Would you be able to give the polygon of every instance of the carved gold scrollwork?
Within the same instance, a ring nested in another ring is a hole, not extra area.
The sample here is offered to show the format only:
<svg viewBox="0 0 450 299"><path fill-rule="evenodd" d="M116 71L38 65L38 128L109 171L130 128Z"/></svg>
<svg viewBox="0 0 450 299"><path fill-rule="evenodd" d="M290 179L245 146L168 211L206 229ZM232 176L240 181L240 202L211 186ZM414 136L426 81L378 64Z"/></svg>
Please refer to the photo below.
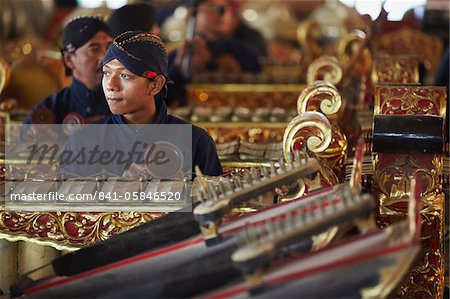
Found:
<svg viewBox="0 0 450 299"><path fill-rule="evenodd" d="M323 81L316 81L305 88L300 95L297 102L297 110L299 114L309 111L320 111L323 113L333 122L331 126L332 132L332 139L330 145L325 149L321 151L316 151L319 157L323 159L333 170L339 177L346 158L347 141L346 137L342 132L338 126L334 124L337 119L343 103L340 93L334 85L329 82Z"/></svg>
<svg viewBox="0 0 450 299"><path fill-rule="evenodd" d="M429 169L424 167L412 156L394 159L389 166L378 169L374 172L374 182L376 182L376 186L380 191L379 197L380 203L380 214L385 215L401 215L406 213L405 209L411 193L411 181L418 174L422 185L423 194L422 212L433 211L436 207L436 198L442 187L439 180L439 176L442 172L442 165L438 156L433 159L433 167ZM374 163L378 162L377 156L374 156Z"/></svg>
<svg viewBox="0 0 450 299"><path fill-rule="evenodd" d="M374 47L378 53L385 53L393 55L415 54L428 70L436 70L438 66L440 58L442 54L443 45L441 40L434 36L430 35L418 30L406 27L402 27L401 29L383 34L374 44Z"/></svg>
<svg viewBox="0 0 450 299"><path fill-rule="evenodd" d="M302 47L305 53L305 62L309 63L321 55L322 49L317 41L322 37L322 30L321 25L317 21L311 20L305 20L298 25L297 32L297 39L299 43Z"/></svg>
<svg viewBox="0 0 450 299"><path fill-rule="evenodd" d="M345 135L341 132L337 126L330 124L329 120L321 113L309 111L301 114L292 120L286 129L283 139L283 153L285 158L294 150L307 150L314 153L327 164L338 177L341 177L341 171L345 161L346 157L347 141Z"/></svg>
<svg viewBox="0 0 450 299"><path fill-rule="evenodd" d="M301 93L298 98L297 103L297 110L298 114L309 111L319 111L325 114L329 119L339 111L342 105L342 100L341 96L339 92L335 86L329 82L325 81L315 81L315 82L307 86Z"/></svg>
<svg viewBox="0 0 450 299"><path fill-rule="evenodd" d="M330 145L332 141L331 125L328 119L322 114L318 112L309 111L301 114L296 117L288 124L283 137L283 154L286 159L295 150L306 150L315 154L320 158L327 157L328 153L325 151ZM321 178L322 184L330 186L337 183L338 180L326 161L321 168ZM299 180L299 188L303 193L305 182Z"/></svg>
<svg viewBox="0 0 450 299"><path fill-rule="evenodd" d="M285 158L295 150L307 149L312 152L319 153L325 150L331 144L331 125L328 119L322 114L318 112L305 112L296 117L288 124L283 137L283 153Z"/></svg>
<svg viewBox="0 0 450 299"><path fill-rule="evenodd" d="M380 86L376 87L374 114L376 115L381 114L402 114L425 115L435 115L445 117L446 109L446 91L445 87L415 86Z"/></svg>
<svg viewBox="0 0 450 299"><path fill-rule="evenodd" d="M403 298L442 298L443 291L445 283L444 274L444 263L445 257L442 249L443 229L442 230L444 196L441 194L437 200L441 204L440 209L429 213L421 213L422 219L421 245L422 249L414 265L407 278L407 283L404 283L397 291L396 297Z"/></svg>
<svg viewBox="0 0 450 299"><path fill-rule="evenodd" d="M105 213L80 213L50 212L46 213L38 212L9 212L2 210L0 212L0 237L11 241L22 240L33 243L71 250L106 240L112 236L123 232L136 226L161 216L164 213L145 213L127 212Z"/></svg>
<svg viewBox="0 0 450 299"><path fill-rule="evenodd" d="M444 278L443 253L442 249L443 239L443 213L444 197L442 191L442 181L443 159L442 155L419 154L395 154L384 153L373 155L373 192L379 200L380 208L378 218L381 225L386 226L398 221L406 216L409 195L412 191L411 180L418 174L415 184L422 184L422 207L420 211L421 215L421 252L407 279L393 296L401 298L441 298L443 293ZM445 88L439 87L404 85L406 86L378 86L376 90L374 114L417 115L432 115L445 117L446 103L446 93ZM417 48L421 47L419 42Z"/></svg>
<svg viewBox="0 0 450 299"><path fill-rule="evenodd" d="M337 49L338 57L340 62L343 66L347 66L347 65L351 60L353 55L357 53L360 47L364 47L366 35L362 30L352 30L352 31L343 36L343 38L339 41Z"/></svg>
<svg viewBox="0 0 450 299"><path fill-rule="evenodd" d="M339 62L336 57L332 56L322 56L311 63L308 68L307 75L307 83L310 84L318 80L322 80L327 81L335 85L337 85L341 80L343 75L343 71L341 66Z"/></svg>
<svg viewBox="0 0 450 299"><path fill-rule="evenodd" d="M10 76L10 71L8 66L6 62L2 59L0 59L0 93L2 92L4 88L8 83Z"/></svg>
<svg viewBox="0 0 450 299"><path fill-rule="evenodd" d="M379 83L410 83L419 83L419 65L418 61L415 57L409 56L394 56L390 57L380 57L375 61L374 66L372 72L372 80L374 84Z"/></svg>

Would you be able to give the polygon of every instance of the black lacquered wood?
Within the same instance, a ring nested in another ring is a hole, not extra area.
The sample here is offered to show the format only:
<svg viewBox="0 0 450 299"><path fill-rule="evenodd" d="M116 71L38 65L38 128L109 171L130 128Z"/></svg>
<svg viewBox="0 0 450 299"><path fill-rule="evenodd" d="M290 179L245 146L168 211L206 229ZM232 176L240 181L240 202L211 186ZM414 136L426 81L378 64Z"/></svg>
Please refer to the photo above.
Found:
<svg viewBox="0 0 450 299"><path fill-rule="evenodd" d="M66 275L73 275L79 273L105 265L163 246L168 246L176 243L200 233L198 223L194 218L192 212L173 212L121 234L113 237L107 240L65 255L57 259L52 262L53 267L56 274L61 276Z"/></svg>
<svg viewBox="0 0 450 299"><path fill-rule="evenodd" d="M374 117L373 138L373 147L372 151L376 153L415 153L438 154L443 152L443 144L444 140L443 133L443 118L435 116L413 115L377 115Z"/></svg>

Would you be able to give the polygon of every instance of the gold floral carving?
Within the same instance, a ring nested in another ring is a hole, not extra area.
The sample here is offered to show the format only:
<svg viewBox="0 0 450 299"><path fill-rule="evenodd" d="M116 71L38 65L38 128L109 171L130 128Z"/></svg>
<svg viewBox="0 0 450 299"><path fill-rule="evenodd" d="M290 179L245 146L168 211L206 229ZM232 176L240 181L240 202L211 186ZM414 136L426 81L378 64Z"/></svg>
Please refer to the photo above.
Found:
<svg viewBox="0 0 450 299"><path fill-rule="evenodd" d="M272 108L277 107L287 109L294 107L299 93L304 89L304 85L298 84L188 84L187 91L188 102L194 106L199 106L216 108L221 107L242 107L254 109L267 106L269 102Z"/></svg>
<svg viewBox="0 0 450 299"><path fill-rule="evenodd" d="M442 158L435 156L432 161L432 167L426 168L412 155L399 155L385 167L375 167L374 178L375 187L379 192L380 214L385 215L405 214L404 208L411 195L411 183L416 174L420 174L420 181L423 186L423 204L422 211L434 210L436 204L440 204L436 200L437 196L442 188L440 177L442 174ZM374 155L374 164L377 165L378 161L378 155Z"/></svg>
<svg viewBox="0 0 450 299"><path fill-rule="evenodd" d="M443 155L415 154L383 154L373 154L373 167L374 171L373 178L373 192L379 200L380 210L377 221L382 226L387 226L405 217L407 200L411 191L411 181L417 173L420 178L415 182L422 184L422 190L421 229L421 244L422 250L418 259L408 277L394 296L404 298L441 298L443 291L444 280L443 253L443 212L444 198L442 191ZM432 115L445 117L446 103L446 93L445 88L439 87L410 86L380 86L376 87L374 114L419 115Z"/></svg>
<svg viewBox="0 0 450 299"><path fill-rule="evenodd" d="M119 234L134 227L159 217L164 213L147 213L125 212L106 213L50 212L12 212L0 210L0 237L6 238L13 241L15 238L48 245L55 247L55 248L62 247L75 249L96 243L107 239L114 235Z"/></svg>
<svg viewBox="0 0 450 299"><path fill-rule="evenodd" d="M377 221L383 228L406 217L406 206L412 189L411 184L413 177L420 175L416 183L422 184L421 232L420 241L422 249L407 278L396 292L395 297L402 298L439 298L443 292L444 276L442 241L443 237L443 212L444 198L440 179L442 174L442 156L418 155L383 154L382 161L377 153L374 157L375 170L374 175L374 192L379 199L380 211Z"/></svg>
<svg viewBox="0 0 450 299"><path fill-rule="evenodd" d="M402 83L404 84L419 83L419 66L418 61L415 57L409 56L386 56L384 57L380 57L374 62L374 66L372 72L372 80L374 84L379 83Z"/></svg>
<svg viewBox="0 0 450 299"><path fill-rule="evenodd" d="M339 62L336 57L332 56L323 56L318 58L311 63L308 68L307 73L307 83L310 84L316 81L320 80L327 81L335 85L337 85L341 80L343 75L343 71L341 66Z"/></svg>
<svg viewBox="0 0 450 299"><path fill-rule="evenodd" d="M424 33L421 31L406 27L402 27L401 29L383 34L375 44L374 49L375 47L377 53L383 53L391 55L398 55L413 54L417 56L427 69L436 70L438 66L442 53L443 47L442 41L438 38Z"/></svg>
<svg viewBox="0 0 450 299"><path fill-rule="evenodd" d="M378 86L376 89L374 114L401 114L424 115L435 115L445 117L446 109L446 91L445 87L415 86Z"/></svg>
<svg viewBox="0 0 450 299"><path fill-rule="evenodd" d="M442 298L444 283L444 258L441 239L443 241L443 208L443 196L440 196L441 209L428 213L422 213L422 228L421 243L422 249L416 262L406 281L397 291L397 297L406 298Z"/></svg>

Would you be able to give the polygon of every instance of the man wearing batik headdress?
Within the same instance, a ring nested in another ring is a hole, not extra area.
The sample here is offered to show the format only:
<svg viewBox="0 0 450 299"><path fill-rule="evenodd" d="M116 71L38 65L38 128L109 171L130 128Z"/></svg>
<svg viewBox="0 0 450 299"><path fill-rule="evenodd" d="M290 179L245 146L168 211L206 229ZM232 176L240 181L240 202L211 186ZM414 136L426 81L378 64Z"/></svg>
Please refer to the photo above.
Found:
<svg viewBox="0 0 450 299"><path fill-rule="evenodd" d="M62 36L62 47L61 51L63 60L66 70L66 75L72 75L72 82L70 86L54 93L43 100L34 106L24 121L25 124L59 124L67 122L70 123L85 123L102 117L110 113L108 106L101 88L102 72L102 60L112 40L109 27L100 17L88 16L83 17L78 17L72 20L65 26Z"/></svg>
<svg viewBox="0 0 450 299"><path fill-rule="evenodd" d="M153 143L163 147L168 146L167 140L175 144L181 144L180 151L180 156L189 157L189 169L198 166L202 172L208 175L219 175L223 173L212 138L203 130L167 113L167 107L164 100L168 88L167 84L171 82L168 76L168 56L165 47L160 38L154 35L138 31L128 31L115 38L103 60L103 77L102 86L110 109L112 114L77 132L69 140L67 146L67 152L76 155L81 151L88 153L98 152L116 162L119 155L123 156L132 153L134 160L129 163L89 163L87 158L60 164L66 173L82 176L94 176L101 170L113 175L138 174L140 170L138 164L144 162L144 158L134 146L150 145L157 138L163 137L165 141L161 143L159 139ZM179 125L176 129L173 125ZM160 169L165 170L163 165ZM97 161L101 159L91 159Z"/></svg>

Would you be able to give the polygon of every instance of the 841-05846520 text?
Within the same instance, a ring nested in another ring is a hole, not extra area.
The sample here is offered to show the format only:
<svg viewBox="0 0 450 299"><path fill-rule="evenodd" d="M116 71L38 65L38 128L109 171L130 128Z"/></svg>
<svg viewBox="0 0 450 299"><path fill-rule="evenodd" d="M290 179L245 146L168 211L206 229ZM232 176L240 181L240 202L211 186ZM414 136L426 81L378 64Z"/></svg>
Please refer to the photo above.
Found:
<svg viewBox="0 0 450 299"><path fill-rule="evenodd" d="M177 201L181 199L181 192L167 192L163 191L157 192L145 192L141 191L139 192L126 192L122 193L114 192L98 192L96 199L100 200L100 201L104 200L111 201L123 200L130 201Z"/></svg>

